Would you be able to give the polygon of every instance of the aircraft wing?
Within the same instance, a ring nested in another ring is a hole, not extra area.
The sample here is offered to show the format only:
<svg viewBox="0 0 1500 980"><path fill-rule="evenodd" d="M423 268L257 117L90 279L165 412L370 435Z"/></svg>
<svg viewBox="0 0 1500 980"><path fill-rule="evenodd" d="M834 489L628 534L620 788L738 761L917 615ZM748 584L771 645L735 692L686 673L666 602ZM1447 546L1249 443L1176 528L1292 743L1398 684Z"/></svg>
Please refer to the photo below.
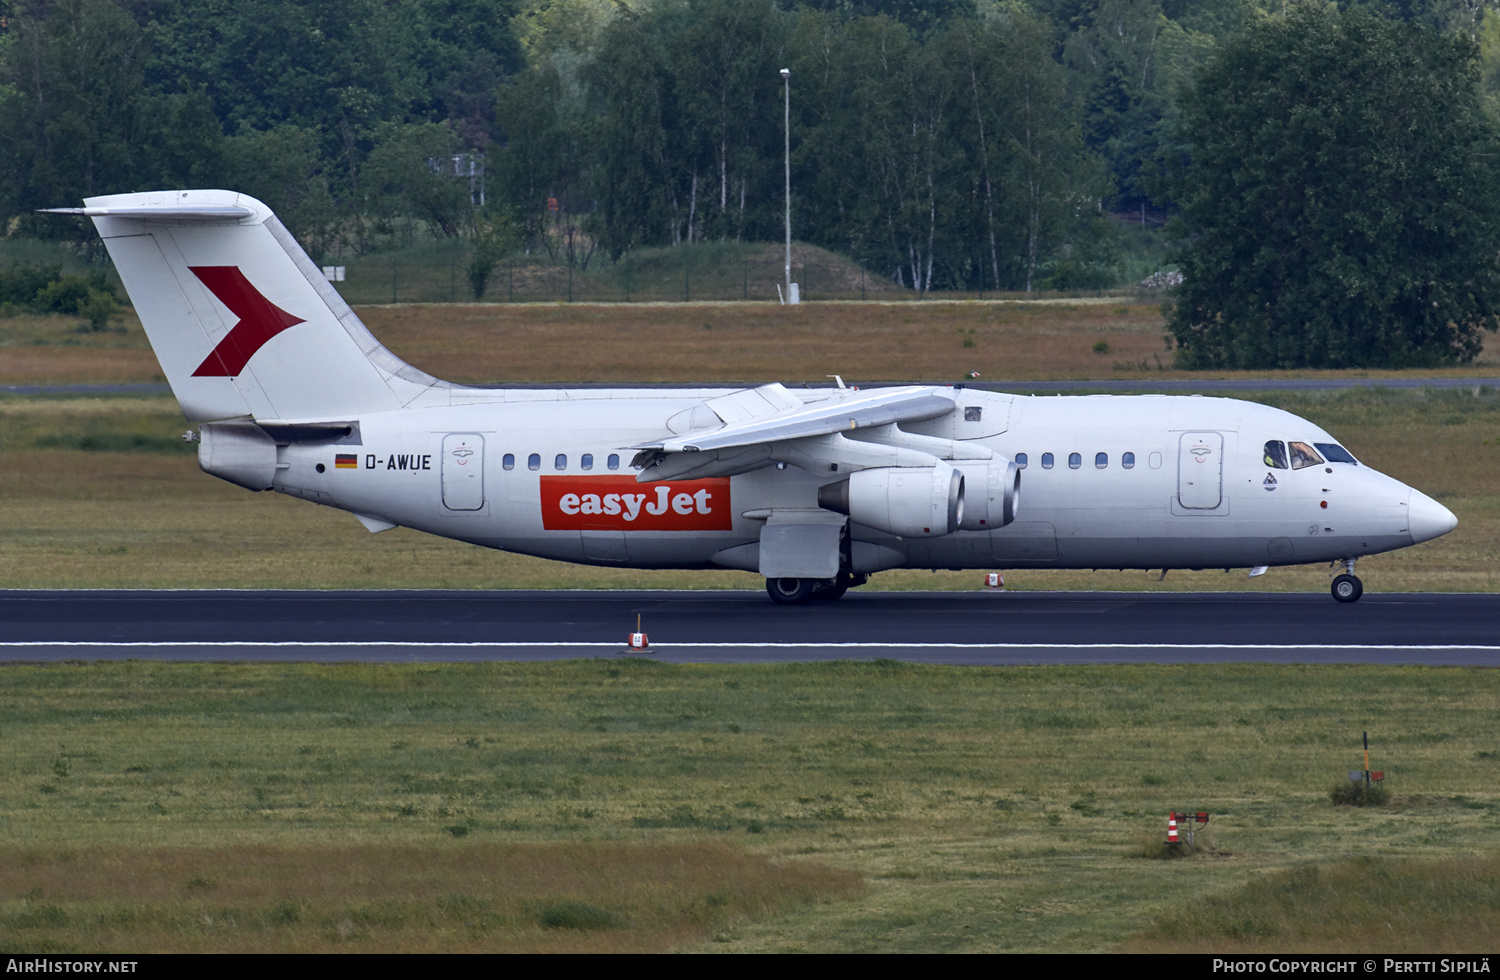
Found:
<svg viewBox="0 0 1500 980"><path fill-rule="evenodd" d="M846 455L841 451L820 452L818 439L861 429L938 417L955 409L954 390L942 387L905 387L853 392L837 398L806 405L780 385L770 385L713 399L707 404L725 424L717 428L706 428L637 446L636 464L645 467L638 477L642 482L707 475L723 476L745 471L783 457L797 462L826 455L828 463L837 462Z"/></svg>

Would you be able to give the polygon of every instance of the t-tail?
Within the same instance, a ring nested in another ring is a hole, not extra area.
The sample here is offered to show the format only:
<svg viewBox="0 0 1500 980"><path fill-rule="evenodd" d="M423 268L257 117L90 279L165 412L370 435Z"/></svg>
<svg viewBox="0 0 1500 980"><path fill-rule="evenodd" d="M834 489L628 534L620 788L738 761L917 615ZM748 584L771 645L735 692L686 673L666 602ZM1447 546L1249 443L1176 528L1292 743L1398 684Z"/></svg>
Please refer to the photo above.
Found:
<svg viewBox="0 0 1500 980"><path fill-rule="evenodd" d="M94 221L185 416L194 423L250 418L262 424L347 419L403 407L445 384L403 362L377 342L267 206L251 197L223 190L175 190L89 198L84 208L56 209L53 213L88 215Z"/></svg>

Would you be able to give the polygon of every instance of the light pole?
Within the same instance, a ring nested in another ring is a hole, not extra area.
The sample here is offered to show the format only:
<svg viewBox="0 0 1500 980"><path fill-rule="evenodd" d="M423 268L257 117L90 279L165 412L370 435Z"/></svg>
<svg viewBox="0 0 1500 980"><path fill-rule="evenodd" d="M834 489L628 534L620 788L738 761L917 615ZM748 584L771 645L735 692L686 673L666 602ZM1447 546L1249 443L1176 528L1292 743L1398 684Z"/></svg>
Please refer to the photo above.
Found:
<svg viewBox="0 0 1500 980"><path fill-rule="evenodd" d="M785 266L786 300L788 304L797 302L792 291L791 266L790 191L789 132L789 69L784 68L779 71L784 81L785 100L784 109L785 167L785 233L786 237Z"/></svg>

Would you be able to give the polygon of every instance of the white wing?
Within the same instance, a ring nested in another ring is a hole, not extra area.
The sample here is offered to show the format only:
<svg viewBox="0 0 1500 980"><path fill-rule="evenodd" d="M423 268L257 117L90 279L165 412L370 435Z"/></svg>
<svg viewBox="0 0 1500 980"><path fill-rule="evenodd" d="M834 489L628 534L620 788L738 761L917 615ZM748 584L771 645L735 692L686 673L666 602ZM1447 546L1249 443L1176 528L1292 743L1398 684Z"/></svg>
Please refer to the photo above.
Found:
<svg viewBox="0 0 1500 980"><path fill-rule="evenodd" d="M955 410L957 389L935 386L912 386L861 391L840 389L809 405L779 384L735 392L704 403L721 423L639 446L633 465L640 467L639 482L730 476L782 461L816 473L846 473L878 467L931 466L939 460L989 460L994 455L981 445L917 435L901 430L896 424L937 418ZM701 407L692 413L697 420L706 416Z"/></svg>

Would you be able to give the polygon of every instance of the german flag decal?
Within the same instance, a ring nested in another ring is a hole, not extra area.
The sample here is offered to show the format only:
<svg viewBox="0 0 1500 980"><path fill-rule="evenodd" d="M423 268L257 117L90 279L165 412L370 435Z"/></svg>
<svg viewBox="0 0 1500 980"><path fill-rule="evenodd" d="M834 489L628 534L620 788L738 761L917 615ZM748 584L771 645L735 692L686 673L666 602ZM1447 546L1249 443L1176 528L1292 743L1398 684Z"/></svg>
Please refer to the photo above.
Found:
<svg viewBox="0 0 1500 980"><path fill-rule="evenodd" d="M337 454L336 457L335 467L339 469L358 469L358 464L357 454Z"/></svg>

